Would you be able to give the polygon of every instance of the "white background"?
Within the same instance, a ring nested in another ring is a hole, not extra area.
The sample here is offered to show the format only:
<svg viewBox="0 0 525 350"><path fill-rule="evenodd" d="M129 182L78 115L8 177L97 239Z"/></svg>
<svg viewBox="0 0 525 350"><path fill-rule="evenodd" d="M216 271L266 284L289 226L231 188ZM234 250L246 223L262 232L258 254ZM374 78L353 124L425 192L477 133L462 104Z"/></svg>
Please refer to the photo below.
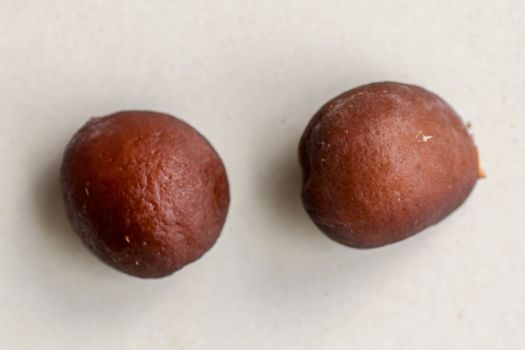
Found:
<svg viewBox="0 0 525 350"><path fill-rule="evenodd" d="M494 1L269 1L228 0L222 1L0 0L0 349L318 349L525 349L525 295L525 2L520 0ZM323 236L308 219L299 202L300 175L296 157L298 139L307 121L324 102L341 92L361 84L383 79L421 84L443 96L471 125L488 178L480 182L466 204L445 221L406 241L380 249L360 251L338 245ZM58 170L63 149L70 137L89 117L105 115L123 109L151 109L179 115L207 136L222 156L229 174L232 200L227 223L218 244L201 260L163 280L142 280L124 275L102 264L85 249L67 224L58 186Z"/></svg>

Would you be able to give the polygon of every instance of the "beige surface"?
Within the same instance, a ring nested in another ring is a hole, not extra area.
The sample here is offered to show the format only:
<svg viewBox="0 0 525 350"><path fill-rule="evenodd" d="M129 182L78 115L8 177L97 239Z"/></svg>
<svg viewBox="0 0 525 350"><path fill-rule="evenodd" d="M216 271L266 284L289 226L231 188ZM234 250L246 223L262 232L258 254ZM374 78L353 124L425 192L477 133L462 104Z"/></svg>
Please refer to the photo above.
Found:
<svg viewBox="0 0 525 350"><path fill-rule="evenodd" d="M524 180L525 142L525 3L521 1L306 1L116 1L2 0L0 6L0 224L0 349L427 349L523 349L525 345L525 189ZM480 183L465 205L444 222L403 243L370 251L351 250L330 241L319 233L304 214L298 199L299 178L295 147L305 123L322 103L344 90L363 83L387 79L421 84L442 95L471 123L488 178ZM222 155L230 176L232 200L228 221L218 245L202 259L169 278L150 282L132 278L106 267L84 249L67 224L60 199L57 180L61 153L70 136L89 117L134 108L159 110L181 116L208 137Z"/></svg>

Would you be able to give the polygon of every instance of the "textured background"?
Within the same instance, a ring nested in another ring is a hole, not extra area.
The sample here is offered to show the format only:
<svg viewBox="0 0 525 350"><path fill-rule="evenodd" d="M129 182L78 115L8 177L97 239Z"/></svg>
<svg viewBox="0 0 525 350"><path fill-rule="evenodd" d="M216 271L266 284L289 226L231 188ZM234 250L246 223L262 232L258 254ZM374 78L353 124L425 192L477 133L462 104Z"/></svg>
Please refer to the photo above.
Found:
<svg viewBox="0 0 525 350"><path fill-rule="evenodd" d="M524 180L525 142L525 2L517 0L485 1L245 1L137 1L1 0L0 11L0 348L7 349L434 349L523 349L525 345L525 189ZM376 250L356 251L331 242L317 231L300 206L296 143L307 121L324 102L348 88L376 80L396 80L423 85L444 97L472 126L488 178L480 182L466 204L445 221L404 242ZM68 226L59 194L58 171L62 150L74 131L90 117L133 108L159 110L180 116L206 135L223 157L230 177L232 200L228 221L218 244L204 258L164 280L138 280L104 266L84 248Z"/></svg>

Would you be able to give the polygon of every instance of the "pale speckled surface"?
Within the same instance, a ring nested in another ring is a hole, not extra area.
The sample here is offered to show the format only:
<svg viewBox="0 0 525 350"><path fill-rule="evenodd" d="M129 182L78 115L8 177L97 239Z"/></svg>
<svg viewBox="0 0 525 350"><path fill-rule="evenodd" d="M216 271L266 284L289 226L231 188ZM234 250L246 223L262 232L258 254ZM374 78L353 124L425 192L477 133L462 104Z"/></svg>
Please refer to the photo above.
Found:
<svg viewBox="0 0 525 350"><path fill-rule="evenodd" d="M525 30L523 1L293 1L118 1L94 0L89 2L4 0L0 7L0 194L0 309L0 348L5 349L343 349L523 349L525 342L522 326L525 321L525 186L523 182L525 145ZM479 183L466 205L440 224L405 242L373 251L355 251L333 243L317 231L300 206L296 145L307 121L324 102L350 87L377 80L397 80L425 86L444 97L472 125L487 179ZM105 115L118 110L139 108L163 111L182 117L202 132L221 154L229 173L232 201L225 229L216 246L202 259L164 281L144 281L127 276L102 265L81 244L67 224L59 193L58 171L60 155L73 132L91 116Z"/></svg>

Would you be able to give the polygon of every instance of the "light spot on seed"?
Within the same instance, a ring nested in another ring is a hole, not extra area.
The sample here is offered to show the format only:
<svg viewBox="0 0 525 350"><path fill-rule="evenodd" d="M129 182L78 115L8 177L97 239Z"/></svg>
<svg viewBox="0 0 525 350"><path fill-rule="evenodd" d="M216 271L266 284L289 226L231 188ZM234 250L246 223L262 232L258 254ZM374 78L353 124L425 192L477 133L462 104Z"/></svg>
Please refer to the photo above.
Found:
<svg viewBox="0 0 525 350"><path fill-rule="evenodd" d="M401 193L399 191L395 191L394 194L396 201L399 202L401 201Z"/></svg>
<svg viewBox="0 0 525 350"><path fill-rule="evenodd" d="M423 142L425 142L425 143L431 140L434 137L431 135L426 135L420 130L419 130L417 135L415 136Z"/></svg>

